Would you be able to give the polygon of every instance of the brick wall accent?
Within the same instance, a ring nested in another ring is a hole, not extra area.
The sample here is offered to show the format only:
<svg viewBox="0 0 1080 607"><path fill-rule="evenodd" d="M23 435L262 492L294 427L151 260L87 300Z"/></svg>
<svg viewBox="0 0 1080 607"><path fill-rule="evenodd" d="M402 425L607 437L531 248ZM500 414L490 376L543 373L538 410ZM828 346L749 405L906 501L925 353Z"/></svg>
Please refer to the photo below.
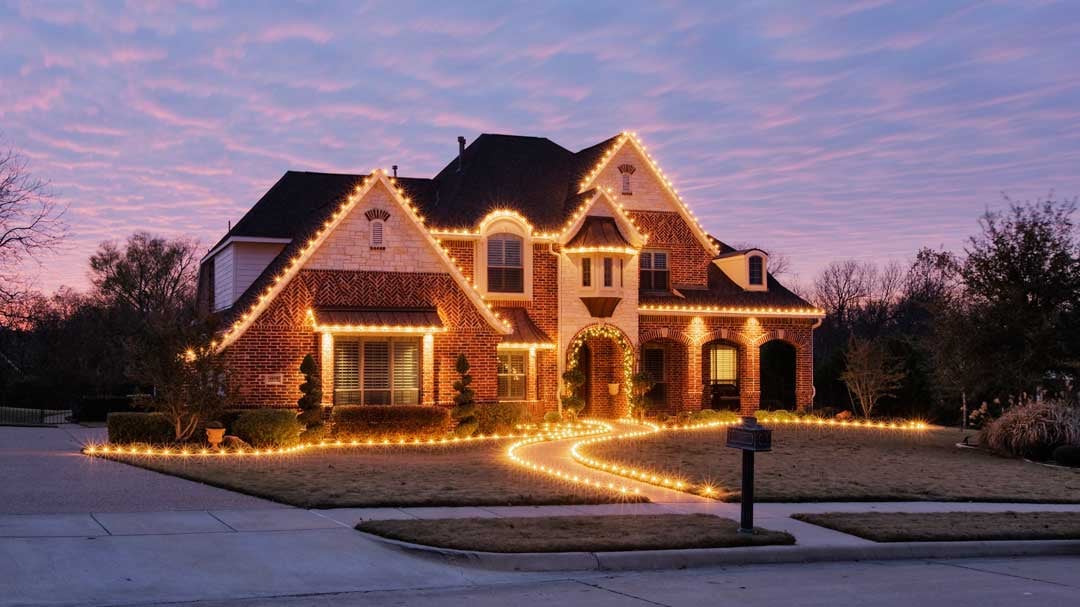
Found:
<svg viewBox="0 0 1080 607"><path fill-rule="evenodd" d="M666 395L666 403L656 409L671 414L676 414L683 411L694 411L701 408L701 402L700 397L695 399L690 395L689 390L688 376L690 367L688 353L689 347L685 339L653 338L647 341L643 339L640 346L639 361L643 360L644 350L648 348L658 348L664 351Z"/></svg>
<svg viewBox="0 0 1080 607"><path fill-rule="evenodd" d="M760 345L772 340L782 340L794 346L796 351L796 407L801 410L812 406L813 390L813 370L812 321L800 319L772 318L762 319L723 317L655 316L641 316L639 341L656 340L687 344L687 398L680 404L688 409L698 409L706 404L707 393L702 390L703 364L700 351L704 345L716 340L725 340L738 345L738 367L741 410L745 413L756 411L760 403Z"/></svg>
<svg viewBox="0 0 1080 607"><path fill-rule="evenodd" d="M449 253L450 257L454 259L466 279L472 283L474 280L474 264L475 242L471 240L443 240L442 244Z"/></svg>
<svg viewBox="0 0 1080 607"><path fill-rule="evenodd" d="M685 220L677 212L637 211L628 212L642 232L649 235L646 249L658 249L670 251L669 262L671 274L671 284L678 285L708 286L708 268L713 258L712 253L704 249Z"/></svg>
<svg viewBox="0 0 1080 607"><path fill-rule="evenodd" d="M587 372L589 377L589 391L585 409L583 414L590 417L612 418L625 416L628 412L628 406L623 369L623 352L621 347L610 338L590 337L584 341L590 352L590 367ZM609 392L608 385L612 383L620 384L619 394L612 396Z"/></svg>
<svg viewBox="0 0 1080 607"><path fill-rule="evenodd" d="M409 307L421 302L433 302L449 331L434 336L434 370L433 389L436 403L448 403L452 398L452 383L456 378L454 363L459 352L465 353L470 362L478 400L494 400L496 396L496 346L500 338L448 274L326 270L303 270L278 296L240 339L227 349L226 357L239 393L239 404L259 406L281 406L293 404L299 396L299 365L304 355L310 353L320 361L319 337L307 323L306 313L309 308L319 305L378 307ZM282 384L267 384L264 377L282 375ZM332 386L324 386L324 390L332 390Z"/></svg>

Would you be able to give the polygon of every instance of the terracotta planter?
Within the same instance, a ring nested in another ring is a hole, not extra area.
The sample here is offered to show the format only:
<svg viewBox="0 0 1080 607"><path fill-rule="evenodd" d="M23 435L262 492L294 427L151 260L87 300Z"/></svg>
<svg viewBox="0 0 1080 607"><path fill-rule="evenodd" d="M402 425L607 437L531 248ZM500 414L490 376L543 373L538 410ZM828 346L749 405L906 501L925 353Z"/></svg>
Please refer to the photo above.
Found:
<svg viewBox="0 0 1080 607"><path fill-rule="evenodd" d="M619 393L620 385L619 383L608 383L608 390L610 395L614 396Z"/></svg>
<svg viewBox="0 0 1080 607"><path fill-rule="evenodd" d="M207 440L210 444L212 448L219 448L224 439L225 432L225 428L206 428L206 432Z"/></svg>

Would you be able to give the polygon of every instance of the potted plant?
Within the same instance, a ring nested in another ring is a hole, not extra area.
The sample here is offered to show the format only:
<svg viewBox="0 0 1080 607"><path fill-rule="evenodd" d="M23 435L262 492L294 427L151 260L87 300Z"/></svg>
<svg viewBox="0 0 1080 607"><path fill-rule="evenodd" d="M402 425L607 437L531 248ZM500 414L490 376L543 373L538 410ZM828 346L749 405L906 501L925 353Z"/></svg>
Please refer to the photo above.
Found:
<svg viewBox="0 0 1080 607"><path fill-rule="evenodd" d="M221 422L213 421L206 424L206 432L207 440L213 449L218 449L223 441L225 433L225 427Z"/></svg>

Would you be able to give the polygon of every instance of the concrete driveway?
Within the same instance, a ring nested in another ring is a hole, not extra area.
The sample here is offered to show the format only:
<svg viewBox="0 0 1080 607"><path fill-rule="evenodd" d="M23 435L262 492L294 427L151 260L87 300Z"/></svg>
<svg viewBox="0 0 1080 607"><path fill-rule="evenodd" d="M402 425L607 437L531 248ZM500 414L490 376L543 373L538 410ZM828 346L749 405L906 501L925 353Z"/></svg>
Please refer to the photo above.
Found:
<svg viewBox="0 0 1080 607"><path fill-rule="evenodd" d="M0 427L0 514L32 514L165 511L169 510L262 509L287 507L275 503L99 458L89 458L78 452L83 442L104 442L104 429L90 429L77 426L63 426L55 428Z"/></svg>

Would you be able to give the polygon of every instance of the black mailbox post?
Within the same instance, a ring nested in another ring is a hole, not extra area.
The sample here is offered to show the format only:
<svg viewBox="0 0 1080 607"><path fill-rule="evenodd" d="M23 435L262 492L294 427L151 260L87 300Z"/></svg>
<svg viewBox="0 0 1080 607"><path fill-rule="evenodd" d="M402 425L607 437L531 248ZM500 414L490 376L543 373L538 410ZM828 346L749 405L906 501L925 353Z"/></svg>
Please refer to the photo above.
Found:
<svg viewBox="0 0 1080 607"><path fill-rule="evenodd" d="M742 425L729 427L727 434L726 446L742 450L742 473L741 516L739 532L746 533L753 533L754 469L754 453L759 451L766 452L771 450L771 430L759 425L755 417L751 416L742 416Z"/></svg>

